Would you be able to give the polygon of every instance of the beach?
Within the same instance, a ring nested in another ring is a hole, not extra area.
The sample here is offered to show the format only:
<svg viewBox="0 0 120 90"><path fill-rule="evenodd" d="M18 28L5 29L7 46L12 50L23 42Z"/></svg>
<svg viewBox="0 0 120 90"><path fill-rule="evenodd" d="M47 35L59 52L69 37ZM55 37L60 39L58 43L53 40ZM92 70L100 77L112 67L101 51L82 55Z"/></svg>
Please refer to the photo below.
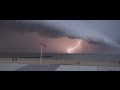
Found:
<svg viewBox="0 0 120 90"><path fill-rule="evenodd" d="M22 55L14 55L15 58L17 58L17 60L12 61L13 57L10 58L11 55L9 55L9 57L5 56L0 58L0 71L8 70L8 71L10 70L17 71L15 70L20 71L37 71L35 70L42 71L93 71L91 70L96 71L119 71L120 69L119 56L111 56L114 58L109 57L109 55L104 56L102 55L103 56L97 55L80 55L76 54L72 55L58 54L54 55L56 54L52 54L45 56L44 54L42 61L39 57L35 54L31 57L30 58L31 54L28 55L26 56L25 54L24 56ZM21 57L19 56L23 56L24 57ZM7 57L8 58L4 58L6 57ZM36 55L36 57L34 56Z"/></svg>
<svg viewBox="0 0 120 90"><path fill-rule="evenodd" d="M74 60L69 59L71 60L59 59L42 59L42 60L38 58L39 59L35 58L17 58L17 60L13 61L12 62L12 58L0 58L0 63L15 64L35 64L40 65L38 64L43 65L57 64L62 65L79 65L86 66L84 65L93 66L95 65L100 66L120 66L120 63L116 61L110 61L96 60L97 61L93 60L80 60L72 59Z"/></svg>

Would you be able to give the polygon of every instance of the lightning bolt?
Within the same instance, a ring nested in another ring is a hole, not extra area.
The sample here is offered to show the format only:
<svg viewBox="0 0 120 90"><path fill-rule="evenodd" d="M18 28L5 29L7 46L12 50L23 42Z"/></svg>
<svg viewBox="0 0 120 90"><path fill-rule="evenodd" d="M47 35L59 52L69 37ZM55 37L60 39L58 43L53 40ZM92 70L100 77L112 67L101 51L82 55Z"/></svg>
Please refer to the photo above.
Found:
<svg viewBox="0 0 120 90"><path fill-rule="evenodd" d="M81 42L81 40L79 40L76 46L73 47L68 49L67 50L68 53L72 53L80 46Z"/></svg>

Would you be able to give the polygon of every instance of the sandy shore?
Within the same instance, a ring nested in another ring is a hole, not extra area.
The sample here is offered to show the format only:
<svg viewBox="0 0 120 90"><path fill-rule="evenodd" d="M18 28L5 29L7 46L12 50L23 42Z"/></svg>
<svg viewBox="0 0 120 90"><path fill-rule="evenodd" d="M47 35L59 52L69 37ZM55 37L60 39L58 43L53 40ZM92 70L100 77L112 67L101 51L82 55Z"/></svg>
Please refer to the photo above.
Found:
<svg viewBox="0 0 120 90"><path fill-rule="evenodd" d="M86 65L90 66L94 65L101 66L120 66L120 63L116 62L110 62L106 61L104 63L101 59L101 61L94 61L90 60L92 61L88 60L90 61L84 60L63 60L49 59L44 59L41 61L40 59L32 58L18 58L18 60L16 61L12 61L12 58L0 58L0 63L15 64L48 64L46 65L50 64L54 64L67 65L84 65L82 66Z"/></svg>

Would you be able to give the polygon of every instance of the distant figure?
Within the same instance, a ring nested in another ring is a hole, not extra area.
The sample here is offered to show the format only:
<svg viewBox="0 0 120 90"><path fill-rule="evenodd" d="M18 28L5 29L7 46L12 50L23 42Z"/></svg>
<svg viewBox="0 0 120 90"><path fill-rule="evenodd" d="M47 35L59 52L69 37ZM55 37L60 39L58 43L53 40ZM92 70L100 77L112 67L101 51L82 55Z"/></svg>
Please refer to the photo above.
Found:
<svg viewBox="0 0 120 90"><path fill-rule="evenodd" d="M77 64L79 65L80 64L79 60Z"/></svg>
<svg viewBox="0 0 120 90"><path fill-rule="evenodd" d="M14 59L17 61L17 58Z"/></svg>
<svg viewBox="0 0 120 90"><path fill-rule="evenodd" d="M12 58L12 61L14 61L14 58Z"/></svg>
<svg viewBox="0 0 120 90"><path fill-rule="evenodd" d="M15 60L17 61L17 58L12 58L12 61L16 61Z"/></svg>

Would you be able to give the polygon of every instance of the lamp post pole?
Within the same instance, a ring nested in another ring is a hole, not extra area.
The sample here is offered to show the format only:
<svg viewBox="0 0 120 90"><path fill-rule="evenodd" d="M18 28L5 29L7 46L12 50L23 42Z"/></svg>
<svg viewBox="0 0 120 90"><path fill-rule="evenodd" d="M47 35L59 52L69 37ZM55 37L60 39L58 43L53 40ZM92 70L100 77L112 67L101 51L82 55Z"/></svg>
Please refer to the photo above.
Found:
<svg viewBox="0 0 120 90"><path fill-rule="evenodd" d="M42 59L42 44L41 46L41 52L40 63L41 65Z"/></svg>

